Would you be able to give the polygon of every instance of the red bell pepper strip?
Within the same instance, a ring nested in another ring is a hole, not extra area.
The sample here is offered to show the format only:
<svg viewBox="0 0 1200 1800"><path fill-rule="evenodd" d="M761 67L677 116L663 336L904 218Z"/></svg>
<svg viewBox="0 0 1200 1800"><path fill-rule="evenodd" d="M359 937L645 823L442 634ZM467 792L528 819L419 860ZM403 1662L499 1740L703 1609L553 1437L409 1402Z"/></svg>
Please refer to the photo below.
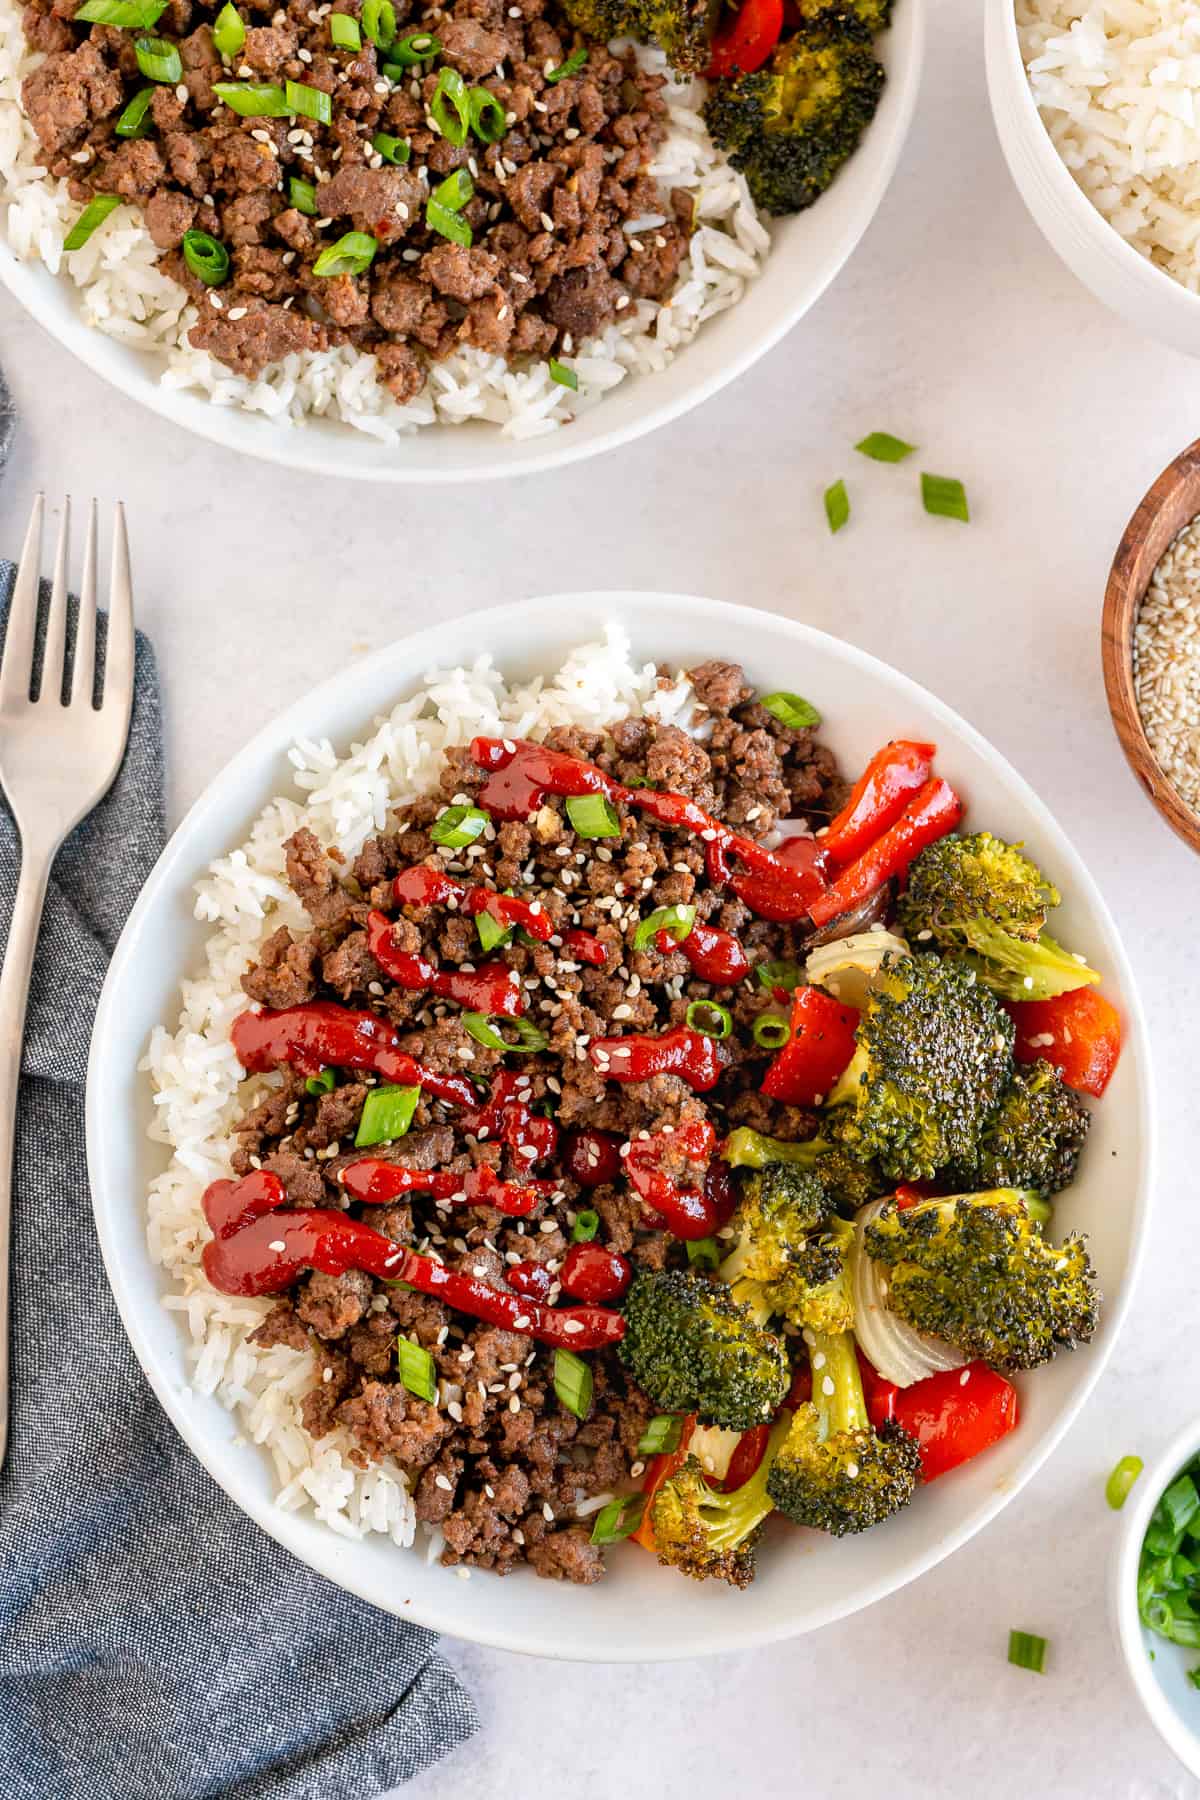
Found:
<svg viewBox="0 0 1200 1800"><path fill-rule="evenodd" d="M742 1433L734 1447L725 1475L721 1479L710 1478L711 1485L725 1492L730 1492L741 1486L752 1477L760 1465L767 1448L771 1427L768 1422L750 1428Z"/></svg>
<svg viewBox="0 0 1200 1800"><path fill-rule="evenodd" d="M870 844L858 858L849 864L829 889L813 901L809 910L814 923L821 926L860 905L893 877L902 874L922 850L954 829L962 815L962 804L952 788L939 777L929 781L909 803L894 824Z"/></svg>
<svg viewBox="0 0 1200 1800"><path fill-rule="evenodd" d="M792 999L791 1038L770 1063L761 1088L763 1095L786 1104L811 1107L827 1095L855 1053L855 1032L860 1016L857 1009L844 1005L814 986L796 989Z"/></svg>
<svg viewBox="0 0 1200 1800"><path fill-rule="evenodd" d="M651 1509L654 1496L665 1481L681 1467L686 1459L690 1440L696 1426L698 1415L691 1414L682 1419L679 1442L675 1450L655 1456L648 1463L643 1483L645 1501L641 1523L636 1531L631 1534L631 1541L654 1553L656 1549L651 1520Z"/></svg>
<svg viewBox="0 0 1200 1800"><path fill-rule="evenodd" d="M1111 1003L1091 987L1081 987L1048 1000L1005 1003L1016 1028L1014 1054L1021 1063L1043 1058L1058 1069L1069 1087L1101 1097L1116 1066L1121 1049L1122 1033L1120 1016Z"/></svg>
<svg viewBox="0 0 1200 1800"><path fill-rule="evenodd" d="M1016 1427L1018 1420L1018 1398L1014 1386L981 1361L962 1368L936 1373L904 1389L882 1378L859 1352L859 1359L869 1417L876 1428L891 1418L916 1439L920 1452L923 1478L927 1483L980 1453Z"/></svg>
<svg viewBox="0 0 1200 1800"><path fill-rule="evenodd" d="M744 0L734 20L713 38L711 60L705 72L705 79L715 80L755 71L761 67L777 44L783 28L783 0Z"/></svg>
<svg viewBox="0 0 1200 1800"><path fill-rule="evenodd" d="M812 1373L810 1363L806 1354L793 1368L791 1383L782 1407L787 1410L793 1410L812 1400Z"/></svg>
<svg viewBox="0 0 1200 1800"><path fill-rule="evenodd" d="M930 781L936 745L899 740L888 743L871 759L842 810L833 819L819 841L829 856L842 867L856 859L873 841L898 820L910 800Z"/></svg>

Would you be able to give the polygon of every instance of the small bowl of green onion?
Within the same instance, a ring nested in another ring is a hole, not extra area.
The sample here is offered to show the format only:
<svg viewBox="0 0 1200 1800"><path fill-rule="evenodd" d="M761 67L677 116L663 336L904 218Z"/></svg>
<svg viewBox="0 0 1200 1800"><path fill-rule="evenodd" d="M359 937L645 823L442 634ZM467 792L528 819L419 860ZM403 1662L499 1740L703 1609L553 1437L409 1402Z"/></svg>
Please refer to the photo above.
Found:
<svg viewBox="0 0 1200 1800"><path fill-rule="evenodd" d="M1143 1473L1136 1457L1123 1458L1109 1478L1109 1503L1122 1509L1121 1529L1113 1565L1112 1605L1117 1640L1134 1686L1151 1721L1188 1772L1200 1779L1200 1423L1198 1419L1185 1428Z"/></svg>

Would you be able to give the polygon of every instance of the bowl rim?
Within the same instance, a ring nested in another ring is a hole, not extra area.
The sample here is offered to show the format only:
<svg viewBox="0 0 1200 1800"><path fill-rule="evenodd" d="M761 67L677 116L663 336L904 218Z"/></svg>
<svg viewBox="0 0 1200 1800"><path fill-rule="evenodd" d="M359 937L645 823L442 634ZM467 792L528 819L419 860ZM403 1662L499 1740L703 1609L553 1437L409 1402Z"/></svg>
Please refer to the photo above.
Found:
<svg viewBox="0 0 1200 1800"><path fill-rule="evenodd" d="M632 1637L618 1650L607 1650L601 1661L665 1661L746 1649L786 1639L859 1612L929 1571L983 1529L1033 1477L1070 1429L1102 1375L1128 1313L1144 1258L1157 1156L1156 1106L1145 1020L1133 971L1111 912L1073 843L1037 792L973 726L921 684L859 647L793 618L712 598L658 592L596 590L541 596L465 615L452 626L482 647L497 620L527 623L530 640L536 642L537 618L577 617L585 604L619 620L650 605L686 613L687 619L744 626L745 614L761 612L800 649L812 644L931 711L947 730L1000 773L1029 817L1064 850L1098 928L1105 933L1126 1025L1126 1054L1132 1053L1141 1156L1130 1185L1129 1253L1120 1295L1106 1304L1103 1335L1093 1344L1060 1414L1026 1450L1017 1468L945 1535L847 1596L814 1607L804 1621L741 1622L725 1613L709 1641L678 1633L667 1646L648 1651ZM410 683L433 658L432 647L446 627L436 624L391 643L334 673L267 723L211 780L176 827L135 904L114 950L101 994L90 1046L86 1098L86 1134L92 1208L109 1283L139 1364L180 1436L235 1503L272 1537L327 1578L415 1623L462 1636L450 1599L434 1607L408 1599L401 1608L337 1564L337 1534L324 1529L316 1552L300 1527L302 1515L285 1512L250 1490L234 1466L222 1466L224 1448L188 1404L192 1389L181 1390L143 1323L138 1297L121 1261L115 1220L130 1198L108 1174L110 1122L121 1117L111 1059L104 1050L110 1020L121 1011L124 986L136 970L141 929L154 910L190 888L200 872L191 859L191 837L230 809L224 792L243 776L258 774L257 792L268 798L280 745L312 734L314 717L352 679L402 660L396 684ZM468 1629L468 1640L503 1650L546 1655L546 1646L521 1626L520 1609L510 1608L501 1625ZM584 1640L554 1646L555 1656L594 1661ZM187 972L177 967L172 986Z"/></svg>

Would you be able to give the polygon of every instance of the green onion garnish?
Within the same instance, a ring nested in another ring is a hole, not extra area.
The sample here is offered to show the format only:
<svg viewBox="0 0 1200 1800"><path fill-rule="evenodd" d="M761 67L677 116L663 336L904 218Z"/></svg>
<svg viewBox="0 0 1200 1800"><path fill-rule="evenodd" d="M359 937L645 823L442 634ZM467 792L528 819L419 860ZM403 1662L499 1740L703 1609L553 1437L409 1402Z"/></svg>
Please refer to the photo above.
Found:
<svg viewBox="0 0 1200 1800"><path fill-rule="evenodd" d="M370 1091L364 1104L355 1140L356 1147L391 1141L404 1136L410 1128L421 1094L420 1086L381 1085Z"/></svg>
<svg viewBox="0 0 1200 1800"><path fill-rule="evenodd" d="M431 60L442 50L441 41L433 34L422 32L409 35L394 43L388 51L388 59L406 69L423 62Z"/></svg>
<svg viewBox="0 0 1200 1800"><path fill-rule="evenodd" d="M430 829L430 838L437 845L452 848L462 848L476 841L483 833L490 822L490 815L479 807L468 805L456 805L448 808L439 816Z"/></svg>
<svg viewBox="0 0 1200 1800"><path fill-rule="evenodd" d="M808 701L789 691L778 691L760 698L759 704L787 727L794 730L814 728L821 723L821 715Z"/></svg>
<svg viewBox="0 0 1200 1800"><path fill-rule="evenodd" d="M408 1391L432 1405L437 1405L437 1381L433 1357L428 1350L407 1338L399 1337L397 1341L397 1365L401 1382Z"/></svg>
<svg viewBox="0 0 1200 1800"><path fill-rule="evenodd" d="M93 198L80 214L63 242L64 251L74 251L82 247L96 230L121 203L120 195L101 195Z"/></svg>
<svg viewBox="0 0 1200 1800"><path fill-rule="evenodd" d="M545 80L550 84L554 84L566 78L576 75L586 65L589 53L585 47L573 52L560 66L545 72Z"/></svg>
<svg viewBox="0 0 1200 1800"><path fill-rule="evenodd" d="M914 452L917 447L886 432L872 432L856 444L855 448L861 453L874 460L889 463L898 463Z"/></svg>
<svg viewBox="0 0 1200 1800"><path fill-rule="evenodd" d="M686 1248L689 1265L705 1269L716 1269L721 1260L721 1252L716 1239L711 1237L686 1241Z"/></svg>
<svg viewBox="0 0 1200 1800"><path fill-rule="evenodd" d="M599 1232L601 1222L598 1213L592 1209L583 1209L577 1213L572 1231L572 1243L586 1243L594 1240Z"/></svg>
<svg viewBox="0 0 1200 1800"><path fill-rule="evenodd" d="M969 522L969 510L965 488L960 480L922 472L921 483L923 504L927 513Z"/></svg>
<svg viewBox="0 0 1200 1800"><path fill-rule="evenodd" d="M1106 1484L1105 1493L1108 1504L1113 1510L1120 1510L1144 1466L1143 1460L1135 1455L1127 1455L1118 1462L1110 1473Z"/></svg>
<svg viewBox="0 0 1200 1800"><path fill-rule="evenodd" d="M637 1456L647 1456L671 1453L678 1448L681 1432L682 1421L678 1415L660 1414L649 1421L636 1446Z"/></svg>
<svg viewBox="0 0 1200 1800"><path fill-rule="evenodd" d="M425 217L427 226L440 235L466 248L472 246L473 234L471 226L459 213L449 210L431 198L427 203Z"/></svg>
<svg viewBox="0 0 1200 1800"><path fill-rule="evenodd" d="M1200 1510L1200 1493L1193 1478L1187 1473L1177 1479L1165 1492L1160 1499L1157 1512L1163 1516L1167 1527L1172 1534L1179 1536L1185 1532Z"/></svg>
<svg viewBox="0 0 1200 1800"><path fill-rule="evenodd" d="M337 1073L335 1067L324 1067L317 1076L309 1078L305 1084L306 1091L310 1096L317 1097L331 1092L337 1084Z"/></svg>
<svg viewBox="0 0 1200 1800"><path fill-rule="evenodd" d="M330 94L310 85L289 80L284 84L288 111L296 115L306 117L323 124L332 123L332 98Z"/></svg>
<svg viewBox="0 0 1200 1800"><path fill-rule="evenodd" d="M591 1542L600 1546L624 1540L637 1530L641 1524L647 1497L642 1493L632 1493L613 1500L596 1514L591 1535Z"/></svg>
<svg viewBox="0 0 1200 1800"><path fill-rule="evenodd" d="M213 91L233 112L242 117L286 117L289 112L289 105L284 90L275 85L244 82L214 82Z"/></svg>
<svg viewBox="0 0 1200 1800"><path fill-rule="evenodd" d="M246 33L244 21L230 0L226 0L218 14L212 28L213 43L219 54L226 58L233 59L244 45Z"/></svg>
<svg viewBox="0 0 1200 1800"><path fill-rule="evenodd" d="M475 914L475 924L481 948L485 953L489 952L506 943L510 939L512 927L503 924L486 910Z"/></svg>
<svg viewBox="0 0 1200 1800"><path fill-rule="evenodd" d="M467 90L462 76L454 69L445 66L441 71L429 106L430 115L442 136L454 146L461 147L466 141L471 121L471 111Z"/></svg>
<svg viewBox="0 0 1200 1800"><path fill-rule="evenodd" d="M315 217L317 214L315 185L301 178L289 176L289 198L291 206L300 213Z"/></svg>
<svg viewBox="0 0 1200 1800"><path fill-rule="evenodd" d="M182 80L182 62L178 48L167 40L148 36L142 36L135 39L134 48L139 69L148 81L174 85Z"/></svg>
<svg viewBox="0 0 1200 1800"><path fill-rule="evenodd" d="M1012 1630L1009 1635L1008 1658L1009 1663L1032 1672L1043 1673L1048 1645L1046 1638L1027 1632Z"/></svg>
<svg viewBox="0 0 1200 1800"><path fill-rule="evenodd" d="M755 974L759 982L768 989L778 987L790 992L805 982L804 970L799 965L789 960L767 960L756 965Z"/></svg>
<svg viewBox="0 0 1200 1800"><path fill-rule="evenodd" d="M75 22L98 24L127 29L151 29L165 9L167 0L85 0L74 15Z"/></svg>
<svg viewBox="0 0 1200 1800"><path fill-rule="evenodd" d="M762 1048L770 1050L778 1050L788 1042L791 1036L791 1027L789 1021L779 1014L762 1013L754 1021L752 1031L755 1042Z"/></svg>
<svg viewBox="0 0 1200 1800"><path fill-rule="evenodd" d="M448 176L432 191L430 202L444 207L451 212L458 212L469 203L475 192L474 183L469 171L465 168L461 167L456 169Z"/></svg>
<svg viewBox="0 0 1200 1800"><path fill-rule="evenodd" d="M346 13L333 13L329 19L331 43L336 47L357 52L361 49L361 33L358 19Z"/></svg>
<svg viewBox="0 0 1200 1800"><path fill-rule="evenodd" d="M553 1381L556 1394L562 1405L579 1419L586 1420L591 1409L593 1394L593 1377L590 1365L571 1351L560 1347L555 1352Z"/></svg>
<svg viewBox="0 0 1200 1800"><path fill-rule="evenodd" d="M578 379L576 371L556 358L550 357L548 363L548 368L551 379L560 385L573 391L578 391Z"/></svg>
<svg viewBox="0 0 1200 1800"><path fill-rule="evenodd" d="M394 7L391 0L363 0L361 15L362 31L371 43L381 50L389 50L395 41L397 28Z"/></svg>
<svg viewBox="0 0 1200 1800"><path fill-rule="evenodd" d="M225 246L207 233L193 228L184 233L182 244L185 261L189 269L208 286L217 286L226 279L230 265L230 258Z"/></svg>
<svg viewBox="0 0 1200 1800"><path fill-rule="evenodd" d="M549 1039L524 1018L497 1018L493 1020L480 1013L464 1012L460 1016L463 1027L483 1047L498 1051L529 1054L547 1049ZM497 1024L505 1025L516 1033L516 1043L506 1040L496 1028Z"/></svg>
<svg viewBox="0 0 1200 1800"><path fill-rule="evenodd" d="M140 89L119 116L114 127L115 134L125 139L137 139L147 134L151 126L149 114L155 90L153 84Z"/></svg>
<svg viewBox="0 0 1200 1800"><path fill-rule="evenodd" d="M353 231L343 235L339 240L322 251L313 264L313 274L318 277L334 277L346 274L357 275L363 273L370 265L377 249L377 239L369 234Z"/></svg>
<svg viewBox="0 0 1200 1800"><path fill-rule="evenodd" d="M694 928L696 909L694 905L677 904L658 908L639 922L634 934L633 946L636 951L650 946L659 931L667 931L678 942L683 942Z"/></svg>
<svg viewBox="0 0 1200 1800"><path fill-rule="evenodd" d="M372 148L386 161L395 165L402 165L408 163L411 153L411 146L409 140L399 138L379 131L372 137Z"/></svg>
<svg viewBox="0 0 1200 1800"><path fill-rule="evenodd" d="M508 128L505 108L495 95L485 88L472 88L469 94L471 128L480 141L487 144L497 143L504 137Z"/></svg>
<svg viewBox="0 0 1200 1800"><path fill-rule="evenodd" d="M621 836L621 824L616 810L605 794L587 794L567 797L565 803L567 815L573 829L578 836L585 839L595 839Z"/></svg>
<svg viewBox="0 0 1200 1800"><path fill-rule="evenodd" d="M823 499L826 517L831 533L837 533L846 525L850 516L850 504L845 483L840 477L825 490Z"/></svg>
<svg viewBox="0 0 1200 1800"><path fill-rule="evenodd" d="M732 1018L728 1008L708 1000L696 1000L688 1006L685 1016L688 1027L714 1039L722 1040L730 1036L732 1029Z"/></svg>

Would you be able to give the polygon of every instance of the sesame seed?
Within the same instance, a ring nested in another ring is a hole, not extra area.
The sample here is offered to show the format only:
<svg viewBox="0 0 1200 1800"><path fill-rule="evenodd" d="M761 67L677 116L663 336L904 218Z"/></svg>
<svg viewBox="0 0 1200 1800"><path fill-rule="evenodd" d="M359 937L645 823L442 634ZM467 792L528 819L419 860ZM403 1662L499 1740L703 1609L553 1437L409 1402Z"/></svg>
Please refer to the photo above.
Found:
<svg viewBox="0 0 1200 1800"><path fill-rule="evenodd" d="M517 1394L513 1394L508 1401L508 1410L514 1414L519 1412L521 1404L520 1398Z"/></svg>
<svg viewBox="0 0 1200 1800"><path fill-rule="evenodd" d="M823 1378L821 1385L821 1390L824 1395L828 1397L833 1395L835 1391L835 1384L832 1378L828 1375Z"/></svg>
<svg viewBox="0 0 1200 1800"><path fill-rule="evenodd" d="M286 1244L284 1240L274 1240L269 1243L269 1249L274 1252L283 1252L286 1248Z"/></svg>

